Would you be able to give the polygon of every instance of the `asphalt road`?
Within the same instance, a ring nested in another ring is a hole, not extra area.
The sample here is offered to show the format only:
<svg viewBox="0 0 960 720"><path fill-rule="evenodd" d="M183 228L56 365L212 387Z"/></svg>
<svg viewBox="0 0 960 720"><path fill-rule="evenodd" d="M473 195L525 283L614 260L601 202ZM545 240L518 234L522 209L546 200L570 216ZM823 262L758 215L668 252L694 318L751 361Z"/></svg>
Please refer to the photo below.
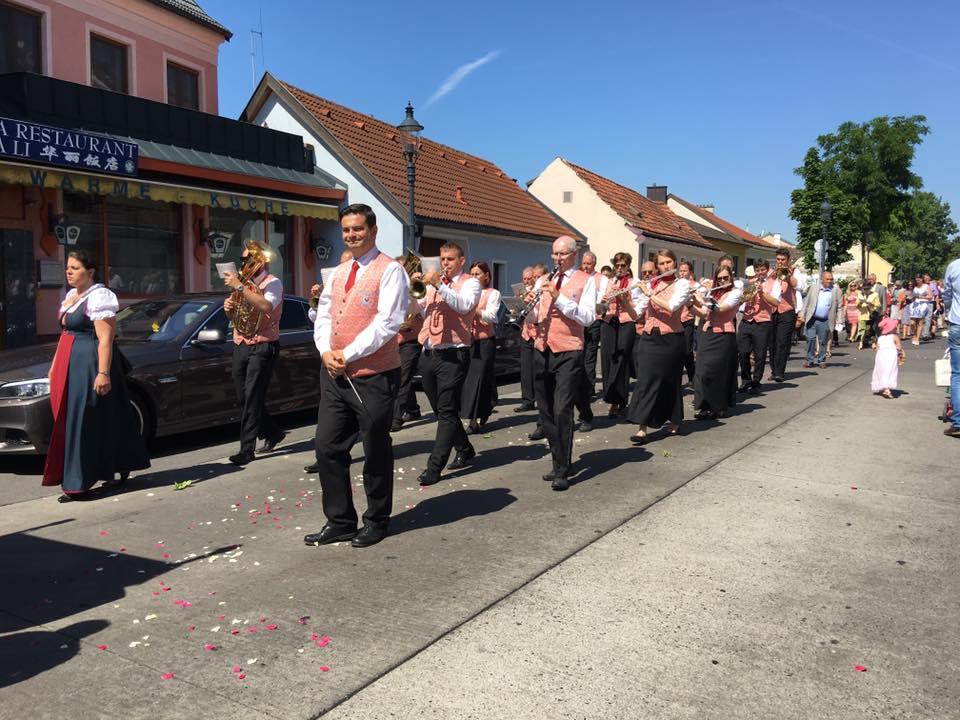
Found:
<svg viewBox="0 0 960 720"><path fill-rule="evenodd" d="M311 426L298 424L280 451L237 472L224 461L235 445L219 433L167 451L122 495L95 502L61 505L37 490L37 467L0 474L6 504L0 510L4 591L0 607L0 717L215 718L406 717L958 717L958 630L956 442L941 435L942 389L932 387L932 360L943 341L912 353L902 374L906 394L893 402L870 396L871 353L837 353L827 371L803 371L794 359L786 383L742 404L738 415L716 423L687 423L684 435L630 448L627 424L577 435L578 475L567 493L553 493L539 476L550 468L545 445L524 440L534 417L514 414L515 394L505 387L474 466L422 491L414 482L432 442L434 425L426 419L396 434L397 478L392 536L370 549L305 547L300 537L322 525L316 478L301 472L310 455ZM190 479L192 486L175 492L173 482Z"/></svg>

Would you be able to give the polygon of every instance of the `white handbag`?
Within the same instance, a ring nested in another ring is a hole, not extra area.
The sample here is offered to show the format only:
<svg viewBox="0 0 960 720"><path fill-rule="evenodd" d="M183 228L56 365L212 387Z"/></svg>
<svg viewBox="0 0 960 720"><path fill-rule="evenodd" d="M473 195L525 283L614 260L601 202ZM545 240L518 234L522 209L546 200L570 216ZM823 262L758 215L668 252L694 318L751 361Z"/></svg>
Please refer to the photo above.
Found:
<svg viewBox="0 0 960 720"><path fill-rule="evenodd" d="M936 360L934 365L935 375L935 382L936 386L945 387L950 386L951 382L951 364L948 350L944 357Z"/></svg>

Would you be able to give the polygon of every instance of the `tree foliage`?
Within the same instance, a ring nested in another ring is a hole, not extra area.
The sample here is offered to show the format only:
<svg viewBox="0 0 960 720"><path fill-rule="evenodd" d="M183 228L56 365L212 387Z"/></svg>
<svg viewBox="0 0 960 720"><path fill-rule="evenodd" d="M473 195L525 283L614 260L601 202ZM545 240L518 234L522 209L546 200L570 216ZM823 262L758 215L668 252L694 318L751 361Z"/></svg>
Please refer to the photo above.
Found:
<svg viewBox="0 0 960 720"><path fill-rule="evenodd" d="M804 180L804 186L792 191L790 217L798 222L798 244L809 266L815 266L813 244L822 234L820 206L825 199L832 205L832 215L828 230L827 266L831 267L850 258L849 248L869 230L877 237L890 232L896 213L922 185L922 179L911 170L916 148L929 131L924 115L894 117L882 116L860 124L849 122L841 124L835 132L818 137L816 145L807 151L803 165L794 171Z"/></svg>
<svg viewBox="0 0 960 720"><path fill-rule="evenodd" d="M877 238L873 247L882 256L895 265L897 279L909 279L917 272L928 272L935 276L941 276L946 264L960 254L960 229L951 217L950 205L931 192L919 191L912 194L909 199L894 212L888 229Z"/></svg>

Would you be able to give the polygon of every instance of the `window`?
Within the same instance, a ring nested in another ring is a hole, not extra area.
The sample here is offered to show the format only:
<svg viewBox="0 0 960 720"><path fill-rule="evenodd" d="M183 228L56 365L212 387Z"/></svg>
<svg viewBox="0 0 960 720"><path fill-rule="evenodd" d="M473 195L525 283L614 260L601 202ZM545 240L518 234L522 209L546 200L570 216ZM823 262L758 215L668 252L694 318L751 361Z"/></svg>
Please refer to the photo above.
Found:
<svg viewBox="0 0 960 720"><path fill-rule="evenodd" d="M309 321L305 304L298 300L286 298L283 301L283 306L279 328L281 332L290 331L305 331L310 330L314 327Z"/></svg>
<svg viewBox="0 0 960 720"><path fill-rule="evenodd" d="M91 86L102 89L125 93L129 93L128 70L128 48L124 45L96 35L90 35L90 68Z"/></svg>
<svg viewBox="0 0 960 720"><path fill-rule="evenodd" d="M41 38L41 15L0 1L0 73L25 71L39 74L43 72Z"/></svg>
<svg viewBox="0 0 960 720"><path fill-rule="evenodd" d="M241 256L245 245L245 241L250 239L263 240L263 215L253 212L227 209L211 208L209 215L209 221L210 229L229 238L229 244L223 257L211 260L211 287L214 291L224 289L224 280L218 276L215 264L234 262L239 270L242 263Z"/></svg>
<svg viewBox="0 0 960 720"><path fill-rule="evenodd" d="M492 287L502 292L506 289L507 269L507 264L504 262L494 261L492 269L493 276L492 279Z"/></svg>
<svg viewBox="0 0 960 720"><path fill-rule="evenodd" d="M167 63L167 100L169 104L189 109L199 110L199 74L195 71L171 63Z"/></svg>
<svg viewBox="0 0 960 720"><path fill-rule="evenodd" d="M563 195L562 200L563 203L572 203L572 195L573 195L572 191L563 191Z"/></svg>

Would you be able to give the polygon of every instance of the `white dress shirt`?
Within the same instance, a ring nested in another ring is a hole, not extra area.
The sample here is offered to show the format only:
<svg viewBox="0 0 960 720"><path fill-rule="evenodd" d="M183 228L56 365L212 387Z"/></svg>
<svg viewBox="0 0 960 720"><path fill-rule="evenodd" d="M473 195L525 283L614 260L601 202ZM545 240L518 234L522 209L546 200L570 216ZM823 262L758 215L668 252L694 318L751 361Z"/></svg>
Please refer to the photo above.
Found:
<svg viewBox="0 0 960 720"><path fill-rule="evenodd" d="M565 316L576 321L585 327L590 325L596 320L597 285L594 277L589 277L584 286L580 299L576 302L560 292L555 301L555 307ZM570 268L563 273L564 278L561 284L561 292L563 287L577 270L576 268ZM538 303L531 312L531 316L539 323L539 313L540 307ZM547 280L547 276L540 276L535 285L535 292Z"/></svg>
<svg viewBox="0 0 960 720"><path fill-rule="evenodd" d="M409 277L399 263L391 262L385 269L381 278L378 299L377 312L371 323L358 334L343 350L344 357L347 363L374 353L388 342L394 339L406 315L410 296ZM319 297L314 330L315 344L321 355L330 350L331 319L331 291L333 283L329 282ZM355 283L359 282L363 274L380 251L375 247L356 260L358 267ZM353 260L344 263L352 265Z"/></svg>
<svg viewBox="0 0 960 720"><path fill-rule="evenodd" d="M738 287L735 282L732 289L724 295L723 299L718 305L718 310L728 310L738 306L742 303L743 287L742 281Z"/></svg>
<svg viewBox="0 0 960 720"><path fill-rule="evenodd" d="M478 308L478 314L481 320L485 323L491 324L495 322L501 301L501 293L496 289L491 289L487 299L486 305L482 308Z"/></svg>
<svg viewBox="0 0 960 720"><path fill-rule="evenodd" d="M675 312L687 303L693 293L694 286L692 282L686 279L678 278L673 284L669 300L666 301L670 312ZM646 298L648 303L650 298Z"/></svg>
<svg viewBox="0 0 960 720"><path fill-rule="evenodd" d="M462 272L451 279L450 283L446 284L441 281L436 287L437 294L460 315L464 315L472 311L477 307L482 291L482 287L476 278L469 276L465 279L458 294L454 287L463 274ZM427 349L436 349L468 347L468 344L444 343L435 347L431 343L428 337L423 347ZM427 298L425 297L418 300L421 316L426 318Z"/></svg>
<svg viewBox="0 0 960 720"><path fill-rule="evenodd" d="M264 298L271 302L272 307L275 309L282 303L283 297L283 287L280 279L274 277L274 279L267 283L264 287L260 289ZM259 286L267 274L263 271L250 280L253 284Z"/></svg>

